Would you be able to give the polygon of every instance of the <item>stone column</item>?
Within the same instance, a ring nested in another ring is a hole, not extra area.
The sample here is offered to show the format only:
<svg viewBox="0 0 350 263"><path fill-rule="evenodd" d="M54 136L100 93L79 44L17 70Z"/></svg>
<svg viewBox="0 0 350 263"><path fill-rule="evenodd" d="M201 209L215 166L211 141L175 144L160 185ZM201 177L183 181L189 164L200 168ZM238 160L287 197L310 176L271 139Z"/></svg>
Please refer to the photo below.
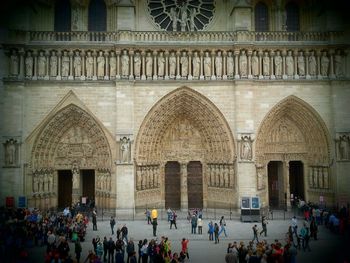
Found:
<svg viewBox="0 0 350 263"><path fill-rule="evenodd" d="M61 57L62 53L61 50L58 50L57 53L58 60L57 69L57 73L56 80L60 80L62 79L61 76Z"/></svg>
<svg viewBox="0 0 350 263"><path fill-rule="evenodd" d="M234 52L234 57L235 65L234 69L235 75L235 79L239 79L240 78L238 68L238 57L240 53L240 50L239 49L235 49Z"/></svg>
<svg viewBox="0 0 350 263"><path fill-rule="evenodd" d="M186 211L188 208L188 194L187 177L187 163L181 163L181 176L180 180L181 188L181 209L182 211Z"/></svg>
<svg viewBox="0 0 350 263"><path fill-rule="evenodd" d="M180 64L180 57L181 53L180 51L176 51L176 79L181 79Z"/></svg>
<svg viewBox="0 0 350 263"><path fill-rule="evenodd" d="M116 62L116 79L121 79L120 72L120 50L116 50L117 61Z"/></svg>
<svg viewBox="0 0 350 263"><path fill-rule="evenodd" d="M321 74L321 67L320 63L321 59L321 50L317 50L316 52L317 66L317 78L319 79L323 79L322 75Z"/></svg>
<svg viewBox="0 0 350 263"><path fill-rule="evenodd" d="M74 203L78 202L81 195L80 186L80 179L81 181L80 170L77 168L73 168L72 171L72 202Z"/></svg>
<svg viewBox="0 0 350 263"><path fill-rule="evenodd" d="M110 78L109 73L110 75L109 64L109 52L107 50L104 52L105 62L105 74L104 78L105 80L109 80Z"/></svg>
<svg viewBox="0 0 350 263"><path fill-rule="evenodd" d="M204 53L201 49L200 54L200 75L199 79L202 80L204 80L203 69L203 57Z"/></svg>
<svg viewBox="0 0 350 263"><path fill-rule="evenodd" d="M253 79L252 72L251 63L251 59L252 53L253 51L249 49L247 52L248 60L248 79Z"/></svg>
<svg viewBox="0 0 350 263"><path fill-rule="evenodd" d="M153 54L153 80L157 80L158 76L157 73L158 75L157 71L158 73L157 66L158 68L157 59L157 55L158 53L155 49L152 54Z"/></svg>
<svg viewBox="0 0 350 263"><path fill-rule="evenodd" d="M309 54L310 54L308 50L307 50L304 52L305 56L305 65L306 73L305 71L306 75L306 79L311 79L311 76L309 74Z"/></svg>
<svg viewBox="0 0 350 263"><path fill-rule="evenodd" d="M335 52L334 49L332 49L329 51L330 63L330 71L329 76L332 80L333 79L336 77L334 71L334 56Z"/></svg>
<svg viewBox="0 0 350 263"><path fill-rule="evenodd" d="M20 58L19 65L19 74L18 78L21 79L25 78L24 77L24 58L25 52L23 48L22 47L19 51Z"/></svg>
<svg viewBox="0 0 350 263"><path fill-rule="evenodd" d="M74 53L71 49L68 54L69 54L69 73L68 80L72 80L74 79L73 74L73 57Z"/></svg>
<svg viewBox="0 0 350 263"><path fill-rule="evenodd" d="M215 57L216 53L215 50L212 50L211 53L211 74L212 72L211 80L216 80L215 71Z"/></svg>
<svg viewBox="0 0 350 263"><path fill-rule="evenodd" d="M45 50L46 62L46 73L44 78L45 80L49 80L50 78L49 76L50 72L49 74L50 60L50 52L49 50Z"/></svg>
<svg viewBox="0 0 350 263"><path fill-rule="evenodd" d="M145 72L146 74L145 65L145 57L146 53L144 50L141 52L142 62L142 66L141 64L142 70L141 80L146 80L146 76Z"/></svg>
<svg viewBox="0 0 350 263"><path fill-rule="evenodd" d="M262 61L263 51L261 50L258 51L259 65L259 79L264 79L264 77L262 73L263 73L262 66Z"/></svg>
<svg viewBox="0 0 350 263"><path fill-rule="evenodd" d="M284 51L283 49L281 53L282 57L282 79L287 79L286 70L286 53L287 55L285 48Z"/></svg>
<svg viewBox="0 0 350 263"><path fill-rule="evenodd" d="M227 67L226 69L227 65L227 52L225 49L223 52L223 69L222 67L223 71L223 80L227 80Z"/></svg>
<svg viewBox="0 0 350 263"><path fill-rule="evenodd" d="M130 71L129 80L133 80L134 78L134 74L133 70L134 71L133 67L134 65L133 60L134 62L134 50L130 50L129 53L129 58L130 56L129 62L130 60Z"/></svg>
<svg viewBox="0 0 350 263"><path fill-rule="evenodd" d="M274 56L275 54L273 50L270 50L270 78L272 79L276 79L274 72Z"/></svg>
<svg viewBox="0 0 350 263"><path fill-rule="evenodd" d="M80 54L82 63L81 68L82 66L82 71L81 71L82 73L80 78L81 80L85 80L85 52L83 49Z"/></svg>
<svg viewBox="0 0 350 263"><path fill-rule="evenodd" d="M192 58L191 54L192 56L192 52L190 49L187 54L188 56L188 80L192 80L193 79L192 76Z"/></svg>
<svg viewBox="0 0 350 263"><path fill-rule="evenodd" d="M293 50L293 54L294 66L294 77L295 79L299 79L298 70L297 62L298 56L298 50Z"/></svg>
<svg viewBox="0 0 350 263"><path fill-rule="evenodd" d="M97 53L95 50L92 52L93 60L93 75L92 80L97 80L97 63L96 59Z"/></svg>
<svg viewBox="0 0 350 263"><path fill-rule="evenodd" d="M169 68L168 70L169 66L168 64L169 62L169 51L167 50L166 49L164 53L165 55L165 74L164 79L167 80L169 79Z"/></svg>
<svg viewBox="0 0 350 263"><path fill-rule="evenodd" d="M34 50L33 53L34 61L33 66L34 70L32 80L36 80L38 79L37 74L37 67L38 65L37 60L38 60L37 58L38 54L37 50Z"/></svg>

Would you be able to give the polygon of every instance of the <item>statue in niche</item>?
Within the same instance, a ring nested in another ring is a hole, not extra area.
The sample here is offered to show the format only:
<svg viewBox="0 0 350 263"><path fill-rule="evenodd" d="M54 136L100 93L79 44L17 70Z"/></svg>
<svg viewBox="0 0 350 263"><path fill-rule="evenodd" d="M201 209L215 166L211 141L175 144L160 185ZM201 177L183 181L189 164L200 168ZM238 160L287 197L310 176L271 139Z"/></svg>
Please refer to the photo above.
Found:
<svg viewBox="0 0 350 263"><path fill-rule="evenodd" d="M247 75L247 57L244 49L243 51L242 49L241 54L239 58L239 68L241 77L246 77Z"/></svg>
<svg viewBox="0 0 350 263"><path fill-rule="evenodd" d="M72 188L74 189L78 189L79 187L79 180L80 174L79 174L80 172L78 167L76 163L73 164L72 173Z"/></svg>
<svg viewBox="0 0 350 263"><path fill-rule="evenodd" d="M180 59L181 69L181 76L183 77L187 77L188 73L188 59L185 51L181 53L183 54L182 55Z"/></svg>
<svg viewBox="0 0 350 263"><path fill-rule="evenodd" d="M33 56L32 58L30 50L27 54L25 61L26 71L26 77L32 77L33 75Z"/></svg>
<svg viewBox="0 0 350 263"><path fill-rule="evenodd" d="M195 51L192 60L193 77L194 79L198 79L199 78L200 70L200 59L198 55L198 53L199 52Z"/></svg>
<svg viewBox="0 0 350 263"><path fill-rule="evenodd" d="M62 69L61 73L62 77L68 77L69 73L69 66L70 62L68 54L68 52L66 51L63 52L62 61Z"/></svg>
<svg viewBox="0 0 350 263"><path fill-rule="evenodd" d="M178 18L176 10L175 6L174 8L173 6L170 10L170 18L172 22L172 25L173 31L177 31L177 22Z"/></svg>
<svg viewBox="0 0 350 263"><path fill-rule="evenodd" d="M215 58L215 64L216 76L220 78L221 78L222 74L222 60L221 51L218 51L217 56Z"/></svg>
<svg viewBox="0 0 350 263"><path fill-rule="evenodd" d="M103 55L103 52L101 51L99 51L99 55L97 59L97 77L100 79L104 78L105 72L105 59Z"/></svg>
<svg viewBox="0 0 350 263"><path fill-rule="evenodd" d="M215 186L218 187L220 186L220 166L218 165L216 165L215 174Z"/></svg>
<svg viewBox="0 0 350 263"><path fill-rule="evenodd" d="M116 57L114 52L111 52L111 56L109 60L110 76L110 77L115 78L116 74Z"/></svg>
<svg viewBox="0 0 350 263"><path fill-rule="evenodd" d="M162 78L164 77L164 73L165 59L163 52L160 52L158 56L158 61L157 59L158 67L158 77Z"/></svg>
<svg viewBox="0 0 350 263"><path fill-rule="evenodd" d="M86 63L86 75L88 78L92 78L93 74L93 57L91 55L91 51L89 51L87 52Z"/></svg>
<svg viewBox="0 0 350 263"><path fill-rule="evenodd" d="M323 187L324 189L328 189L329 187L329 179L328 172L328 168L326 168L328 167L324 168L323 179Z"/></svg>
<svg viewBox="0 0 350 263"><path fill-rule="evenodd" d="M56 55L56 52L54 51L53 50L50 58L50 76L52 77L56 77L57 75L58 63L58 59Z"/></svg>
<svg viewBox="0 0 350 263"><path fill-rule="evenodd" d="M148 78L152 78L152 74L153 60L150 52L147 52L146 59L146 77Z"/></svg>
<svg viewBox="0 0 350 263"><path fill-rule="evenodd" d="M234 59L231 51L228 52L227 61L227 76L232 78L234 75Z"/></svg>
<svg viewBox="0 0 350 263"><path fill-rule="evenodd" d="M259 75L259 59L257 55L257 52L255 51L253 51L253 54L251 59L252 69L252 74L255 78L256 77Z"/></svg>
<svg viewBox="0 0 350 263"><path fill-rule="evenodd" d="M324 187L323 182L323 169L325 168L321 167L319 168L318 179L318 186L319 188L323 188Z"/></svg>
<svg viewBox="0 0 350 263"><path fill-rule="evenodd" d="M343 60L339 50L338 50L334 57L335 74L338 78L339 77L343 76Z"/></svg>
<svg viewBox="0 0 350 263"><path fill-rule="evenodd" d="M46 74L46 57L44 55L43 51L40 51L38 59L38 76L40 77L44 77Z"/></svg>
<svg viewBox="0 0 350 263"><path fill-rule="evenodd" d="M191 31L195 31L195 19L196 15L200 13L196 8L191 8L190 11L190 29Z"/></svg>
<svg viewBox="0 0 350 263"><path fill-rule="evenodd" d="M186 26L188 18L187 9L187 3L185 3L183 2L181 7L180 10L181 20L180 18L181 31L185 31L186 30Z"/></svg>
<svg viewBox="0 0 350 263"><path fill-rule="evenodd" d="M121 57L121 65L122 77L127 78L129 74L129 57L127 53L127 50L123 50L123 53Z"/></svg>
<svg viewBox="0 0 350 263"><path fill-rule="evenodd" d="M81 75L82 68L81 67L82 65L81 64L82 62L81 57L79 53L79 51L75 51L75 55L73 60L74 76L76 77L80 77Z"/></svg>
<svg viewBox="0 0 350 263"><path fill-rule="evenodd" d="M305 60L303 54L303 52L299 52L299 55L297 59L298 74L301 76L305 76Z"/></svg>
<svg viewBox="0 0 350 263"><path fill-rule="evenodd" d="M261 190L265 188L264 179L264 175L262 171L258 171L257 174L257 186L258 190Z"/></svg>
<svg viewBox="0 0 350 263"><path fill-rule="evenodd" d="M139 167L137 167L136 174L136 182L137 190L141 190L141 183L142 179L141 174L141 168Z"/></svg>
<svg viewBox="0 0 350 263"><path fill-rule="evenodd" d="M312 50L311 53L308 59L309 67L309 75L314 76L316 75L316 68L317 64L316 63L316 59L314 55L314 53Z"/></svg>
<svg viewBox="0 0 350 263"><path fill-rule="evenodd" d="M171 52L169 59L169 72L170 78L174 78L176 74L176 57L174 52Z"/></svg>
<svg viewBox="0 0 350 263"><path fill-rule="evenodd" d="M10 75L12 76L16 76L18 75L19 63L18 56L15 50L12 50L10 58Z"/></svg>
<svg viewBox="0 0 350 263"><path fill-rule="evenodd" d="M210 78L211 76L211 57L209 56L209 52L205 52L204 61L204 74L205 78Z"/></svg>
<svg viewBox="0 0 350 263"><path fill-rule="evenodd" d="M130 139L126 137L122 137L120 141L120 151L121 155L120 160L122 163L127 163L129 162L130 148Z"/></svg>
<svg viewBox="0 0 350 263"><path fill-rule="evenodd" d="M39 191L40 193L44 193L45 192L44 185L44 175L41 171L39 174L38 182L39 180Z"/></svg>
<svg viewBox="0 0 350 263"><path fill-rule="evenodd" d="M269 76L270 74L270 59L267 52L264 52L263 63L263 75L265 76Z"/></svg>
<svg viewBox="0 0 350 263"><path fill-rule="evenodd" d="M38 191L39 187L38 176L35 172L33 175L32 184L32 189L33 193L37 193L39 190Z"/></svg>
<svg viewBox="0 0 350 263"><path fill-rule="evenodd" d="M224 167L224 172L223 170L224 174L224 187L228 187L229 185L229 174L228 167Z"/></svg>
<svg viewBox="0 0 350 263"><path fill-rule="evenodd" d="M242 141L241 146L241 159L244 160L252 160L252 153L251 140L250 136L245 136L241 137Z"/></svg>
<svg viewBox="0 0 350 263"><path fill-rule="evenodd" d="M292 56L292 52L290 51L288 51L288 53L286 57L286 75L289 76L293 76L294 72L294 61Z"/></svg>
<svg viewBox="0 0 350 263"><path fill-rule="evenodd" d="M145 169L142 165L140 168L142 181L141 186L141 187L143 190L146 189L146 178Z"/></svg>
<svg viewBox="0 0 350 263"><path fill-rule="evenodd" d="M278 76L282 76L282 58L280 54L280 51L278 51L277 50L276 55L274 59L275 71L275 75Z"/></svg>
<svg viewBox="0 0 350 263"><path fill-rule="evenodd" d="M324 76L328 76L329 60L328 56L327 58L327 53L325 52L322 53L321 62L321 75Z"/></svg>
<svg viewBox="0 0 350 263"><path fill-rule="evenodd" d="M9 139L4 143L5 149L5 166L16 166L17 164L17 141L13 139Z"/></svg>
<svg viewBox="0 0 350 263"><path fill-rule="evenodd" d="M338 143L339 160L349 160L349 153L350 141L348 136L344 135L339 138Z"/></svg>
<svg viewBox="0 0 350 263"><path fill-rule="evenodd" d="M133 59L134 61L134 73L136 78L140 78L141 74L141 57L139 52L136 52Z"/></svg>
<svg viewBox="0 0 350 263"><path fill-rule="evenodd" d="M224 187L224 171L225 167L226 166L222 165L220 167L220 187Z"/></svg>

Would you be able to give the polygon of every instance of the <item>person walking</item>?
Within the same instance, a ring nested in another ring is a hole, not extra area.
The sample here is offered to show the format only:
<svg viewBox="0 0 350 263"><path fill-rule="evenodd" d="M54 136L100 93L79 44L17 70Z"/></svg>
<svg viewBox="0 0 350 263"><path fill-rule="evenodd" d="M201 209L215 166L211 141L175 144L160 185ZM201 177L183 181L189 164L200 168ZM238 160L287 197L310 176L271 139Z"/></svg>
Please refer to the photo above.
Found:
<svg viewBox="0 0 350 263"><path fill-rule="evenodd" d="M128 242L128 229L125 223L121 229L122 237L123 242L125 240L126 245Z"/></svg>
<svg viewBox="0 0 350 263"><path fill-rule="evenodd" d="M149 209L147 208L146 207L145 216L146 214L147 224L151 224L152 222L151 217L151 213Z"/></svg>
<svg viewBox="0 0 350 263"><path fill-rule="evenodd" d="M213 237L214 233L214 226L212 221L211 220L208 224L208 228L209 240L212 241L215 239Z"/></svg>
<svg viewBox="0 0 350 263"><path fill-rule="evenodd" d="M113 216L111 216L110 223L110 224L112 235L114 235L114 227L116 223L116 222Z"/></svg>
<svg viewBox="0 0 350 263"><path fill-rule="evenodd" d="M253 233L253 237L252 241L253 243L255 239L256 240L258 244L259 240L258 239L258 228L256 224L252 227Z"/></svg>
<svg viewBox="0 0 350 263"><path fill-rule="evenodd" d="M267 225L268 223L265 216L262 216L262 232L261 230L260 235L261 237L262 233L264 233L266 238L267 234Z"/></svg>
<svg viewBox="0 0 350 263"><path fill-rule="evenodd" d="M188 239L184 238L183 238L181 242L181 248L182 246L181 252L186 255L187 259L189 259L188 247L189 241Z"/></svg>
<svg viewBox="0 0 350 263"><path fill-rule="evenodd" d="M223 231L225 235L225 237L227 237L226 228L226 222L224 218L224 216L222 216L219 223L220 225L220 230L218 234L220 237L220 235Z"/></svg>
<svg viewBox="0 0 350 263"><path fill-rule="evenodd" d="M170 229L172 229L172 225L174 225L177 230L176 220L177 216L177 215L175 211L175 209L170 216Z"/></svg>
<svg viewBox="0 0 350 263"><path fill-rule="evenodd" d="M302 241L302 245L304 252L307 248L308 251L311 251L311 249L309 245L310 233L309 229L305 223L304 225L300 230L300 234Z"/></svg>
<svg viewBox="0 0 350 263"><path fill-rule="evenodd" d="M318 228L317 223L315 219L315 217L313 217L311 222L310 225L310 237L313 237L315 241L316 239L317 241L317 236Z"/></svg>
<svg viewBox="0 0 350 263"><path fill-rule="evenodd" d="M215 240L215 244L219 243L219 226L216 222L214 225L214 232Z"/></svg>

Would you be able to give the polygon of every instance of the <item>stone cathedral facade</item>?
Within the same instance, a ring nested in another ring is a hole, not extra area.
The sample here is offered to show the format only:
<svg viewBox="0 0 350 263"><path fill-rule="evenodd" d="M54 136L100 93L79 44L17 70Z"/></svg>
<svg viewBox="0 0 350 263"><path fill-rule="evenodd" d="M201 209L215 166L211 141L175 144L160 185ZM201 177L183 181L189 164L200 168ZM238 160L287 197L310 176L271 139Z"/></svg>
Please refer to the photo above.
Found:
<svg viewBox="0 0 350 263"><path fill-rule="evenodd" d="M348 22L342 7L324 1L256 0L59 0L38 0L29 5L6 4L1 47L0 115L1 119L0 136L2 143L0 150L0 204L4 206L6 197L26 197L28 207L62 207L86 198L95 200L97 207L111 210L121 214L131 214L135 210L153 206L186 210L190 208L239 208L242 196L259 196L263 207L284 208L294 198L330 205L345 204L350 201L350 70Z"/></svg>

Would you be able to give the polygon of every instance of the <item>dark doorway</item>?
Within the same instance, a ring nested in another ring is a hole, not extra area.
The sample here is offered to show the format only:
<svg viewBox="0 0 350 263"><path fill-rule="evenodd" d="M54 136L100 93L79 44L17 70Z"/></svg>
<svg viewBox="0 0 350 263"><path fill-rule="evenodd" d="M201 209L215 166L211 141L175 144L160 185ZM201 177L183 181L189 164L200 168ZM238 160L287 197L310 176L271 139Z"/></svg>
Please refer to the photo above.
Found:
<svg viewBox="0 0 350 263"><path fill-rule="evenodd" d="M283 198L283 163L280 161L270 161L268 165L268 184L269 204L270 208L283 208L284 201Z"/></svg>
<svg viewBox="0 0 350 263"><path fill-rule="evenodd" d="M202 166L201 162L197 161L190 161L187 167L187 175L188 177L187 181L188 193L188 208L203 208L203 192L202 171Z"/></svg>
<svg viewBox="0 0 350 263"><path fill-rule="evenodd" d="M58 170L58 208L63 208L69 206L71 206L72 202L72 171L70 170Z"/></svg>
<svg viewBox="0 0 350 263"><path fill-rule="evenodd" d="M165 166L165 208L178 209L180 209L181 205L181 198L180 171L180 164L177 162L172 162L167 162Z"/></svg>
<svg viewBox="0 0 350 263"><path fill-rule="evenodd" d="M94 200L95 198L95 171L93 170L81 170L82 184L82 196L84 197L88 197L89 200Z"/></svg>
<svg viewBox="0 0 350 263"><path fill-rule="evenodd" d="M296 198L300 198L305 201L304 196L304 182L303 167L303 163L300 161L290 161L289 164L289 177L290 191L291 197L292 199L292 194L294 199Z"/></svg>

